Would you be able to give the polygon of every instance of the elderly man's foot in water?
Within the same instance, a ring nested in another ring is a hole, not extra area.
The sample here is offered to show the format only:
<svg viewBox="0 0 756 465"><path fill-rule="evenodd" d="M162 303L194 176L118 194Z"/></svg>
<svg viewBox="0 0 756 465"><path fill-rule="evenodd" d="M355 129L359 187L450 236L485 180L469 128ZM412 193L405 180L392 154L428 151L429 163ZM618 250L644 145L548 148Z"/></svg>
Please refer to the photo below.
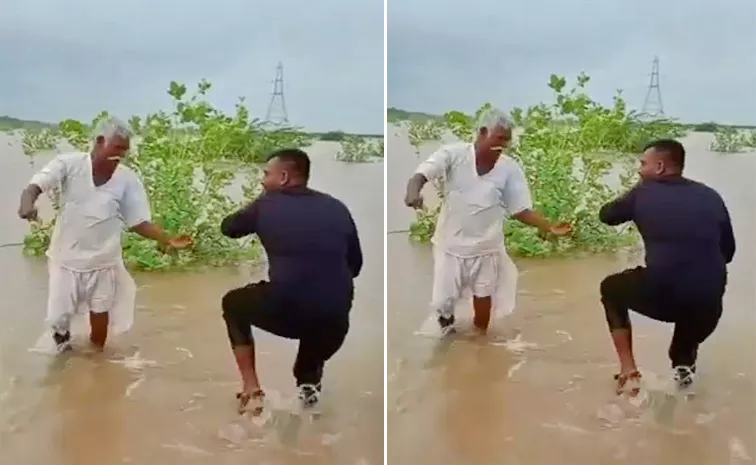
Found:
<svg viewBox="0 0 756 465"><path fill-rule="evenodd" d="M90 318L90 342L92 347L97 351L103 351L107 340L109 321L109 312L99 313L93 313L91 312L89 316Z"/></svg>
<svg viewBox="0 0 756 465"><path fill-rule="evenodd" d="M473 322L474 330L478 336L486 336L487 334L491 318L492 302L492 298L489 296L485 297L473 297L473 303L474 315Z"/></svg>
<svg viewBox="0 0 756 465"><path fill-rule="evenodd" d="M454 333L455 331L455 319L454 315L452 315L447 317L443 316L438 316L437 320L440 327L441 333L442 338Z"/></svg>
<svg viewBox="0 0 756 465"><path fill-rule="evenodd" d="M54 330L52 335L56 348L56 352L61 353L71 349L71 335L69 331L61 334L55 331Z"/></svg>

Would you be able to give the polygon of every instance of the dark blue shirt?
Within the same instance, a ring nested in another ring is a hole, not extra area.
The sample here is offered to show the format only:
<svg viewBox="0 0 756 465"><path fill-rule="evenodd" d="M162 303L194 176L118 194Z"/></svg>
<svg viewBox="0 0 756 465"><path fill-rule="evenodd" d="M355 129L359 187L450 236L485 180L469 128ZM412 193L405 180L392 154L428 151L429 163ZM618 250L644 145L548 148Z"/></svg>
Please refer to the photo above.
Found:
<svg viewBox="0 0 756 465"><path fill-rule="evenodd" d="M326 194L304 187L264 193L249 205L224 219L221 225L222 234L232 238L238 238L257 233L268 258L271 296L289 311L302 311L308 314L346 314L350 311L353 295L353 279L359 275L363 264L363 257L356 227L350 212L342 202Z"/></svg>
<svg viewBox="0 0 756 465"><path fill-rule="evenodd" d="M623 196L601 207L599 217L602 222L613 226L631 221L635 223L643 239L646 255L647 283L651 291L676 299L719 298L725 290L727 272L726 265L731 262L735 253L735 240L729 214L722 198L715 190L701 183L684 178L673 178L653 181L643 181Z"/></svg>

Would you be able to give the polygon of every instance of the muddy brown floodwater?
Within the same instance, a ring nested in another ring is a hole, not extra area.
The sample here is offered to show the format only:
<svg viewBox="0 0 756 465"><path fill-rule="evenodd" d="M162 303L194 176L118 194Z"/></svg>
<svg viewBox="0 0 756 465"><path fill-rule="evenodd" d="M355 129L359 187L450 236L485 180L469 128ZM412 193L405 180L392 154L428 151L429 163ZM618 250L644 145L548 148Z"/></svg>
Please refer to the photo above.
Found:
<svg viewBox="0 0 756 465"><path fill-rule="evenodd" d="M689 151L687 174L718 189L730 209L738 242L738 253L732 265L723 318L716 333L703 345L699 363L700 376L693 398L667 397L656 382L642 406L619 400L611 391L616 363L598 298L598 284L605 275L625 267L632 257L597 256L560 260L517 260L521 272L517 308L498 335L484 341L457 339L445 348L432 339L413 335L427 316L431 282L431 256L429 247L411 245L403 233L388 234L388 462L392 465L499 465L676 464L719 465L752 463L756 448L756 394L754 388L756 361L756 299L753 236L756 223L756 190L752 179L756 169L756 153L719 155L708 152L708 135L693 134L684 141ZM388 131L387 164L388 231L405 230L413 215L402 204L404 184L419 160L397 128ZM637 359L649 381L668 373L667 347L672 327L634 316ZM424 147L422 154L427 155L433 147ZM514 337L519 344L502 342Z"/></svg>
<svg viewBox="0 0 756 465"><path fill-rule="evenodd" d="M258 278L261 270L247 268L187 274L137 274L138 307L134 329L102 355L77 354L56 360L28 351L40 334L45 309L47 280L44 261L24 258L19 247L0 247L3 276L0 287L4 302L0 309L0 465L113 465L117 464L280 465L375 465L383 463L383 164L346 164L333 161L334 144L318 144L309 150L313 158L313 185L343 200L351 208L360 232L365 256L365 268L357 284L351 331L343 349L329 363L324 381L326 390L317 415L293 415L285 402L297 394L290 373L297 343L258 334L259 372L273 404L263 424L241 421L235 412L234 394L239 386L219 309L220 296L228 289ZM9 136L0 134L0 191L2 223L0 244L20 242L27 227L16 217L17 199L32 170L18 147L8 147Z"/></svg>

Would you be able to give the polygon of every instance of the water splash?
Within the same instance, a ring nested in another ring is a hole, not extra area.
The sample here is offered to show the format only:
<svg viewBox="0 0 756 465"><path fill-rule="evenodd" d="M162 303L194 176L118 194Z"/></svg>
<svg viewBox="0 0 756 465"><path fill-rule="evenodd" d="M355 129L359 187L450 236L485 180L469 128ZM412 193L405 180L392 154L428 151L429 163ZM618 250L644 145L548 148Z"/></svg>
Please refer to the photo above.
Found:
<svg viewBox="0 0 756 465"><path fill-rule="evenodd" d="M732 437L729 442L729 448L731 460L750 461L748 462L753 461L752 457L748 453L741 439L737 437Z"/></svg>
<svg viewBox="0 0 756 465"><path fill-rule="evenodd" d="M130 356L126 356L122 358L108 360L111 363L123 365L127 369L134 372L140 372L147 368L153 367L157 367L158 365L157 361L145 359L140 357L140 351L137 350L134 354Z"/></svg>
<svg viewBox="0 0 756 465"><path fill-rule="evenodd" d="M193 354L190 350L183 347L176 347L176 350L183 353L190 359L194 358Z"/></svg>
<svg viewBox="0 0 756 465"><path fill-rule="evenodd" d="M212 456L212 453L204 449L195 446L182 443L174 443L170 444L162 444L162 448L175 450L181 453L185 457L205 457Z"/></svg>
<svg viewBox="0 0 756 465"><path fill-rule="evenodd" d="M128 385L125 391L125 397L131 397L131 395L135 389L139 387L145 380L146 378L144 374L142 374L134 381Z"/></svg>
<svg viewBox="0 0 756 465"><path fill-rule="evenodd" d="M512 378L512 377L516 371L517 371L525 364L525 360L521 360L508 369L508 378Z"/></svg>
<svg viewBox="0 0 756 465"><path fill-rule="evenodd" d="M614 403L610 403L599 407L599 408L596 414L597 418L603 422L604 426L615 427L625 418L625 413L622 408L618 405Z"/></svg>
<svg viewBox="0 0 756 465"><path fill-rule="evenodd" d="M543 427L553 429L557 429L566 432L576 434L586 435L591 433L589 431L579 427L562 422L557 422L555 423L546 423L542 424Z"/></svg>
<svg viewBox="0 0 756 465"><path fill-rule="evenodd" d="M248 413L221 427L218 432L218 437L233 446L240 446L247 442L262 442L268 444L276 444L293 447L300 442L303 426L311 424L321 413L316 409L303 407L298 396L284 396L279 392L272 390L266 392L262 413L258 415Z"/></svg>
<svg viewBox="0 0 756 465"><path fill-rule="evenodd" d="M528 350L538 349L539 345L535 343L528 342L522 341L522 334L517 334L517 336L513 339L505 341L499 341L491 342L491 345L503 347L512 352L516 354L521 354Z"/></svg>

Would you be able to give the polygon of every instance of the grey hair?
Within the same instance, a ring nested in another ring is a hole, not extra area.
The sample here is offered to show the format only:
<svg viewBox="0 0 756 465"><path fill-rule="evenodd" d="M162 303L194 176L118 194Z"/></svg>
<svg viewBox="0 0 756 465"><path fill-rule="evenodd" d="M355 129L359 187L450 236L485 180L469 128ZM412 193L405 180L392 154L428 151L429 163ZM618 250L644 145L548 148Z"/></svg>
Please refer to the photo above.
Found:
<svg viewBox="0 0 756 465"><path fill-rule="evenodd" d="M512 120L504 113L496 109L492 108L482 112L477 121L476 129L479 130L484 128L489 132L494 130L499 127L512 130L514 127Z"/></svg>
<svg viewBox="0 0 756 465"><path fill-rule="evenodd" d="M97 123L94 133L94 138L96 141L99 137L103 137L106 141L116 137L122 138L128 140L132 138L132 132L128 124L114 117L109 117Z"/></svg>

